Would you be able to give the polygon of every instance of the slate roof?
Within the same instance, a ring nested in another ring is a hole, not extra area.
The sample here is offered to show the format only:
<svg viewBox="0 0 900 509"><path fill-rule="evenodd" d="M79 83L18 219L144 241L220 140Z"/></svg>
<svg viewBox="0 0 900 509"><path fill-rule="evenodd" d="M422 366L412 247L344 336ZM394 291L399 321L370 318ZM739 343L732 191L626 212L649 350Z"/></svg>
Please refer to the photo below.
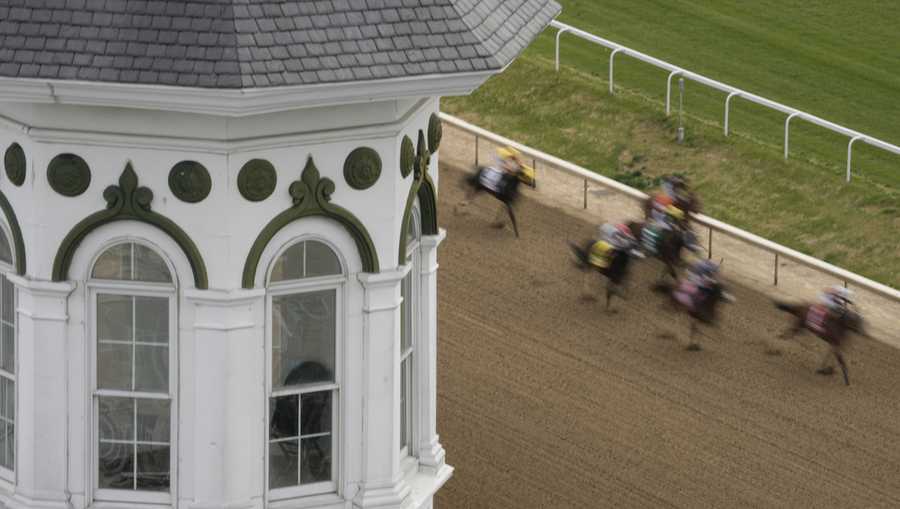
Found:
<svg viewBox="0 0 900 509"><path fill-rule="evenodd" d="M318 84L500 69L514 59L562 8L552 0L47 0L0 0L0 76L220 88L246 88Z"/></svg>

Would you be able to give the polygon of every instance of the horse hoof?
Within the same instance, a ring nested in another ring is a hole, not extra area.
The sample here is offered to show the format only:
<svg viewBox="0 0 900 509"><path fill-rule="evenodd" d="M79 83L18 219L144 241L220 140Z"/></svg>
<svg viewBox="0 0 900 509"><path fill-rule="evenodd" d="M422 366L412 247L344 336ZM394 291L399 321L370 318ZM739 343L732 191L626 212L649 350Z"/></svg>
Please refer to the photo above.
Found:
<svg viewBox="0 0 900 509"><path fill-rule="evenodd" d="M687 351L701 351L702 349L700 345L696 343L690 343L686 348Z"/></svg>
<svg viewBox="0 0 900 509"><path fill-rule="evenodd" d="M491 225L493 228L500 229L504 228L505 224L504 222L496 222Z"/></svg>
<svg viewBox="0 0 900 509"><path fill-rule="evenodd" d="M580 300L587 302L593 302L597 301L597 297L593 295L588 294L584 294L580 296Z"/></svg>
<svg viewBox="0 0 900 509"><path fill-rule="evenodd" d="M834 369L833 367L829 367L827 368L821 368L816 371L817 374L826 376L833 375L834 373Z"/></svg>
<svg viewBox="0 0 900 509"><path fill-rule="evenodd" d="M765 353L770 356L780 356L782 353L781 349L771 348L770 349L766 349Z"/></svg>

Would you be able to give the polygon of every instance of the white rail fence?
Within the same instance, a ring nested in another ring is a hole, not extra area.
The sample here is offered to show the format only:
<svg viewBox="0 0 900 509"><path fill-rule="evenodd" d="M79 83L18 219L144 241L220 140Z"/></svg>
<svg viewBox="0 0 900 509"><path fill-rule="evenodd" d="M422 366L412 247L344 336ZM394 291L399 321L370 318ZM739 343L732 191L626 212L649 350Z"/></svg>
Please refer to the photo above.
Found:
<svg viewBox="0 0 900 509"><path fill-rule="evenodd" d="M774 254L773 275L773 284L778 286L778 270L780 258L788 259L804 266L835 277L844 282L845 286L852 284L857 288L864 289L900 304L900 291L794 250L707 216L700 214L693 217L696 223L708 228L708 255L712 257L713 247L713 232L717 232ZM440 113L441 120L451 126L475 136L475 164L478 164L478 141L484 139L496 144L514 147L529 158L543 163L549 167L578 177L583 180L584 190L583 208L588 209L588 183L596 184L617 192L641 203L648 198L647 194L614 180L597 174L587 169L519 143L444 113Z"/></svg>
<svg viewBox="0 0 900 509"><path fill-rule="evenodd" d="M729 117L731 101L736 97L787 114L784 126L784 156L786 160L789 156L790 126L792 120L798 118L837 133L848 137L846 179L848 183L851 179L852 157L853 146L857 142L862 142L900 156L900 147L849 128L831 122L814 115L757 95L690 71L558 21L553 20L551 26L557 29L555 51L556 72L560 70L560 39L563 34L568 33L582 39L607 48L611 51L609 58L609 92L614 95L614 67L616 54L622 54L669 72L667 79L665 108L667 117L671 112L672 79L677 76L696 82L728 94L724 104L724 135L729 136Z"/></svg>

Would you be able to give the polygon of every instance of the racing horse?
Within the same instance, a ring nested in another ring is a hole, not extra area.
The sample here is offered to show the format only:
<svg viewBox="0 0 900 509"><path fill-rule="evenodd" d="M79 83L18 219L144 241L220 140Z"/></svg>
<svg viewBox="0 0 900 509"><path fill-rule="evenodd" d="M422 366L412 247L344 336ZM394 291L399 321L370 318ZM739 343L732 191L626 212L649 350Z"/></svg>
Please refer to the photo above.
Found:
<svg viewBox="0 0 900 509"><path fill-rule="evenodd" d="M829 348L816 372L823 375L830 375L834 373L834 367L828 362L832 356L836 359L842 371L845 385L849 385L848 367L843 354L843 348L851 333L855 333L871 338L865 329L863 319L859 313L846 307L842 307L838 313L829 313L824 305L806 303L792 304L779 301L774 301L775 307L792 315L794 319L789 329L780 335L780 339L790 339L803 330L808 330L828 344ZM770 353L777 353L777 350L771 350Z"/></svg>
<svg viewBox="0 0 900 509"><path fill-rule="evenodd" d="M648 246L647 235L645 235L646 223L634 221L627 224L637 239L641 239L641 245L645 255L655 257L663 263L663 270L660 279L667 274L674 280L678 279L677 271L684 263L682 256L683 251L687 244L685 231L676 226L659 231L652 247Z"/></svg>
<svg viewBox="0 0 900 509"><path fill-rule="evenodd" d="M722 302L734 302L735 298L727 292L721 282L716 281L705 288L699 288L691 293L684 290L685 283L675 284L668 282L659 282L654 286L654 290L667 296L676 310L687 313L690 318L689 342L686 349L690 351L700 351L702 346L695 340L700 324L711 326L716 325L718 318L718 304Z"/></svg>
<svg viewBox="0 0 900 509"><path fill-rule="evenodd" d="M505 207L517 238L519 234L514 210L514 206L519 194L519 186L522 180L519 175L514 174L489 166L478 166L473 175L467 176L464 180L464 184L468 189L466 199L468 203L477 193L486 192L501 201ZM502 228L503 222L499 218L495 225Z"/></svg>
<svg viewBox="0 0 900 509"><path fill-rule="evenodd" d="M616 295L624 299L623 285L628 276L630 260L635 256L642 256L639 252L631 248L611 248L608 255L598 262L597 255L593 252L599 241L591 240L580 245L569 241L570 248L575 257L575 265L584 272L595 271L607 279L606 292L606 310L610 310L611 296Z"/></svg>

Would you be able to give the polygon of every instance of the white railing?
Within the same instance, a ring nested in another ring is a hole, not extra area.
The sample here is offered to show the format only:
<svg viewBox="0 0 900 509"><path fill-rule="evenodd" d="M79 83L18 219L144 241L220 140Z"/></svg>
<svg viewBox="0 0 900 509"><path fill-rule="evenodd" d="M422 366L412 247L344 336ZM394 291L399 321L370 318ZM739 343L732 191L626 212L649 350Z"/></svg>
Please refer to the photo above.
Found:
<svg viewBox="0 0 900 509"><path fill-rule="evenodd" d="M778 269L781 256L799 264L833 276L843 281L845 286L851 283L858 287L900 303L900 291L794 250L702 214L694 215L694 221L708 229L708 255L712 257L713 247L713 231L718 232L774 254L773 277L774 285L778 285ZM496 144L514 147L527 157L581 178L584 183L584 209L588 208L588 183L597 184L617 192L641 203L648 199L648 194L569 162L524 145L444 113L440 113L441 121L475 136L475 164L478 165L478 143L481 138Z"/></svg>
<svg viewBox="0 0 900 509"><path fill-rule="evenodd" d="M696 73L684 69L664 61L554 20L550 25L558 30L556 35L555 60L556 72L560 70L560 38L565 33L569 33L577 37L605 47L611 50L609 58L609 89L611 94L615 94L614 83L614 64L616 55L620 53L669 72L667 79L665 108L667 117L671 112L672 79L676 76L691 80L728 94L724 104L724 135L729 136L729 116L731 100L735 97L787 114L784 127L784 156L786 160L789 155L789 143L790 123L795 117L848 137L846 179L848 183L851 179L852 157L853 144L860 141L900 156L900 147L826 120L814 115L720 82Z"/></svg>

